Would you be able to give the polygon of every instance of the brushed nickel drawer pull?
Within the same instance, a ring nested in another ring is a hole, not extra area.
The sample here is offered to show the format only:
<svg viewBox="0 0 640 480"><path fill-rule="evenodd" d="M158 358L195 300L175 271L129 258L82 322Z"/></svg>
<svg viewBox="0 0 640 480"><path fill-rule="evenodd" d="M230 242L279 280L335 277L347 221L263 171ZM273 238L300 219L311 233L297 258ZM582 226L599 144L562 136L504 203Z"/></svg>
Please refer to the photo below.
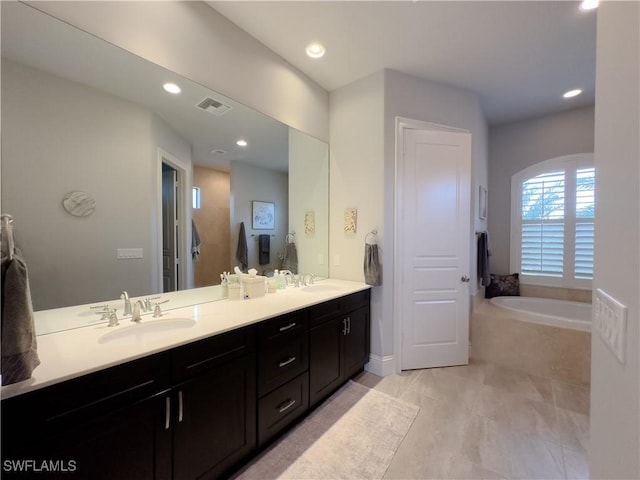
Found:
<svg viewBox="0 0 640 480"><path fill-rule="evenodd" d="M279 413L283 413L297 403L295 399L292 399L285 402L277 407L279 412Z"/></svg>
<svg viewBox="0 0 640 480"><path fill-rule="evenodd" d="M178 393L179 408L178 417L178 421L181 422L183 421L183 394L181 390Z"/></svg>
<svg viewBox="0 0 640 480"><path fill-rule="evenodd" d="M166 397L165 402L165 430L167 430L170 428L171 408L171 402L170 397Z"/></svg>
<svg viewBox="0 0 640 480"><path fill-rule="evenodd" d="M287 365L288 365L296 360L296 358L294 355L286 360L282 361L279 363L279 367L281 368Z"/></svg>
<svg viewBox="0 0 640 480"><path fill-rule="evenodd" d="M296 326L298 324L295 322L291 322L290 324L282 327L280 327L279 331L282 332L286 331Z"/></svg>

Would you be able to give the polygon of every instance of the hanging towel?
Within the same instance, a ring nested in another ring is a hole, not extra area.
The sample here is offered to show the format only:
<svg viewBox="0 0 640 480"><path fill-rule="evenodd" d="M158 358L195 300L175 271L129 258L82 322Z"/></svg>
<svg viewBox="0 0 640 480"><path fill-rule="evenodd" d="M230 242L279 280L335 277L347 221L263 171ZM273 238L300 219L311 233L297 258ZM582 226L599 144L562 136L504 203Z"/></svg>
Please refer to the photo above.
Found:
<svg viewBox="0 0 640 480"><path fill-rule="evenodd" d="M258 236L259 252L259 265L266 265L270 263L270 235L262 234Z"/></svg>
<svg viewBox="0 0 640 480"><path fill-rule="evenodd" d="M18 249L14 249L13 259L3 255L1 262L2 296L1 343L1 364L2 384L6 385L29 379L33 371L40 363L37 353L37 347L27 267Z"/></svg>
<svg viewBox="0 0 640 480"><path fill-rule="evenodd" d="M192 218L192 243L191 248L192 260L197 263L200 253L200 246L201 242L199 234L194 221Z"/></svg>
<svg viewBox="0 0 640 480"><path fill-rule="evenodd" d="M299 273L298 272L298 260L297 251L295 243L291 242L290 243L286 243L283 261L283 269L288 270L295 274Z"/></svg>
<svg viewBox="0 0 640 480"><path fill-rule="evenodd" d="M374 286L378 286L382 284L381 267L379 260L378 245L365 243L364 269L365 281L366 284Z"/></svg>
<svg viewBox="0 0 640 480"><path fill-rule="evenodd" d="M248 250L246 236L245 231L244 222L241 222L236 253L236 258L240 263L240 268L242 271L246 271L248 264Z"/></svg>
<svg viewBox="0 0 640 480"><path fill-rule="evenodd" d="M481 232L478 237L477 242L477 274L481 281L481 286L488 286L490 283L490 271L489 258L491 254L490 252L488 232Z"/></svg>

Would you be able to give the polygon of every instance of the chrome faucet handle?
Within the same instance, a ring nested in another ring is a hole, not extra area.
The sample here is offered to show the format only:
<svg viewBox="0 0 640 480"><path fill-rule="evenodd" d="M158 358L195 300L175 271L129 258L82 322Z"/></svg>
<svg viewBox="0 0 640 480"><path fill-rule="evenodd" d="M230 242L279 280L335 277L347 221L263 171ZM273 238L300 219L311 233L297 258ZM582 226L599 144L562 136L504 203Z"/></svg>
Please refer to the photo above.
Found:
<svg viewBox="0 0 640 480"><path fill-rule="evenodd" d="M144 300L144 311L151 311L152 309L152 301L160 298L160 296L156 296L158 297L149 297Z"/></svg>
<svg viewBox="0 0 640 480"><path fill-rule="evenodd" d="M160 306L162 304L169 302L169 299L168 299L161 302L157 302L155 305L153 316L154 318L158 318L162 316L162 312Z"/></svg>
<svg viewBox="0 0 640 480"><path fill-rule="evenodd" d="M94 312L94 313L102 315L101 320L106 320L108 319L111 312L111 311L108 304L104 304L106 305L99 305L88 307L91 309L102 309L102 310L98 312Z"/></svg>
<svg viewBox="0 0 640 480"><path fill-rule="evenodd" d="M115 308L111 310L109 317L109 322L108 327L112 327L117 326L119 325L118 320L116 313L116 309Z"/></svg>
<svg viewBox="0 0 640 480"><path fill-rule="evenodd" d="M310 273L308 274L309 280L307 283L307 285L313 285L315 281L316 275L312 273Z"/></svg>

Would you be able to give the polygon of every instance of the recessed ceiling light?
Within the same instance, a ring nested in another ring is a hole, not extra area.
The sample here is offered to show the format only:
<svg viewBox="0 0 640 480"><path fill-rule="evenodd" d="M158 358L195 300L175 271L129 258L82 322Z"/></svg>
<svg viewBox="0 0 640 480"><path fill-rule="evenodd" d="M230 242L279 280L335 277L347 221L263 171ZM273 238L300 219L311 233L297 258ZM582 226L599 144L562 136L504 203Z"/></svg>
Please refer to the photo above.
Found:
<svg viewBox="0 0 640 480"><path fill-rule="evenodd" d="M169 82L164 84L163 87L166 91L173 94L177 94L181 92L181 89L177 84Z"/></svg>
<svg viewBox="0 0 640 480"><path fill-rule="evenodd" d="M594 9L598 7L599 1L597 0L583 0L580 6L580 10L585 11L593 10Z"/></svg>
<svg viewBox="0 0 640 480"><path fill-rule="evenodd" d="M308 45L307 46L305 51L308 56L315 59L320 58L325 55L325 49L323 45L319 43L315 42Z"/></svg>
<svg viewBox="0 0 640 480"><path fill-rule="evenodd" d="M236 144L241 147L245 147L249 144L245 141L246 140L241 139L237 140Z"/></svg>
<svg viewBox="0 0 640 480"><path fill-rule="evenodd" d="M575 90L571 90L563 94L564 99L565 98L569 98L574 97L581 94L583 90L579 89L573 89Z"/></svg>

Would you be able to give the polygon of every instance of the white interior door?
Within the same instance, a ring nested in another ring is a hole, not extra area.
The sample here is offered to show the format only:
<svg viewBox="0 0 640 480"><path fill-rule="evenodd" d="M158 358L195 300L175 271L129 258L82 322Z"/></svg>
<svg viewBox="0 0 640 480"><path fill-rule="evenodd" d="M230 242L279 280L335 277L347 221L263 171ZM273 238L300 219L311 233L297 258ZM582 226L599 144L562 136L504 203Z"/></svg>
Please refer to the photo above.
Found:
<svg viewBox="0 0 640 480"><path fill-rule="evenodd" d="M401 270L400 305L399 310L402 336L401 343L401 369L411 369L468 364L469 302L470 200L471 133L431 130L417 130L404 128L402 138L402 157L399 174L401 181L399 197L400 219L397 227L400 257L398 266Z"/></svg>

